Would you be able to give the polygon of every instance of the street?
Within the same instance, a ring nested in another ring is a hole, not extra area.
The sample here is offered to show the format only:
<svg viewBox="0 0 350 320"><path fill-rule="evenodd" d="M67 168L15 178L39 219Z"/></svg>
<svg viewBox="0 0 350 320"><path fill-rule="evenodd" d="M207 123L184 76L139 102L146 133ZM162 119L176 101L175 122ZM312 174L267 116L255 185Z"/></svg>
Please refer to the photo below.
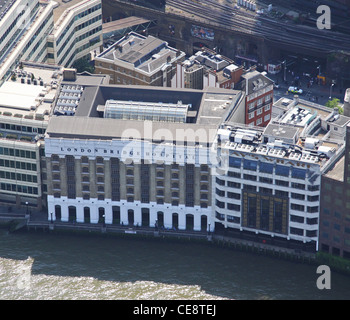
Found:
<svg viewBox="0 0 350 320"><path fill-rule="evenodd" d="M274 88L274 95L275 101L282 97L293 98L294 94L287 91L290 86L296 86L304 91L300 96L303 99L307 100L323 105L325 105L327 101L337 98L340 100L340 104L343 104L344 100L344 96L345 92L335 85L331 89L330 85L317 84L314 79L311 86L310 83L311 78L307 76L303 75L297 75L290 70L286 72L286 81L284 81L284 74L283 69L276 75L271 74L267 74L267 76L278 84L278 88Z"/></svg>

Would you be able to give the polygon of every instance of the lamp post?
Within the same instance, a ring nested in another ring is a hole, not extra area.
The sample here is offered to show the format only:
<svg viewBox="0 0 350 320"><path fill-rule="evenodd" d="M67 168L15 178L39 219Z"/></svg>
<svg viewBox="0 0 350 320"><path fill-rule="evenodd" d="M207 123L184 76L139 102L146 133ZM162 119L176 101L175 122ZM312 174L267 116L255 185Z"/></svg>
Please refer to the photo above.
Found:
<svg viewBox="0 0 350 320"><path fill-rule="evenodd" d="M286 81L286 61L285 59L282 63L284 64L284 81Z"/></svg>
<svg viewBox="0 0 350 320"><path fill-rule="evenodd" d="M321 65L320 65L316 68L319 70L318 74L320 77L321 73Z"/></svg>
<svg viewBox="0 0 350 320"><path fill-rule="evenodd" d="M26 206L26 216L28 216L28 202L25 202Z"/></svg>
<svg viewBox="0 0 350 320"><path fill-rule="evenodd" d="M210 224L209 222L209 228L208 233L210 236Z"/></svg>
<svg viewBox="0 0 350 320"><path fill-rule="evenodd" d="M329 99L331 99L332 93L332 88L334 85L334 83L332 83L330 87L330 94Z"/></svg>
<svg viewBox="0 0 350 320"><path fill-rule="evenodd" d="M53 214L54 213L50 212L51 218L51 225L53 222Z"/></svg>

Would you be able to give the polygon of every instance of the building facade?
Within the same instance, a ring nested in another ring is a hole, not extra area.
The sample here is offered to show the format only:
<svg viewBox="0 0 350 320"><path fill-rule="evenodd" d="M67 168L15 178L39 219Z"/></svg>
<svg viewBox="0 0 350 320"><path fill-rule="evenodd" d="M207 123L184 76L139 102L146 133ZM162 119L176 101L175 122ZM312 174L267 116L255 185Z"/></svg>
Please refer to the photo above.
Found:
<svg viewBox="0 0 350 320"><path fill-rule="evenodd" d="M48 183L48 217L54 220L98 223L103 221L107 224L173 228L184 230L201 231L213 230L212 212L211 142L214 138L220 118L230 115L235 119L243 118L239 111L243 106L237 104L242 100L240 91L212 89L206 91L165 89L140 86L116 86L85 87L76 112L73 116L52 117L45 138L45 149ZM222 102L227 100L227 105L222 109Z"/></svg>
<svg viewBox="0 0 350 320"><path fill-rule="evenodd" d="M240 238L303 250L316 251L322 246L321 234L321 200L325 197L321 192L321 178L338 160L344 152L344 135L334 134L330 124L337 125L336 134L349 123L349 118L340 116L335 112L320 106L300 100L290 104L289 108L270 122L265 129L227 125L218 130L218 148L221 158L221 162L226 164L224 170L218 171L213 182L215 219L215 230ZM334 199L329 195L329 201L334 205Z"/></svg>
<svg viewBox="0 0 350 320"><path fill-rule="evenodd" d="M0 11L2 15L0 22L0 85L6 80L21 60L29 60L43 63L46 59L46 40L48 33L53 29L53 13L54 3L50 1L46 2L21 0L19 1L6 1L5 6ZM3 11L6 7L8 9Z"/></svg>
<svg viewBox="0 0 350 320"><path fill-rule="evenodd" d="M339 159L322 177L321 194L320 228L319 238L321 251L345 258L350 259L350 203L349 199L350 195L350 172L349 168L350 160L349 156L350 134L350 129L347 125L346 141L344 154Z"/></svg>
<svg viewBox="0 0 350 320"><path fill-rule="evenodd" d="M228 89L234 89L237 84L241 81L241 77L244 72L243 66L237 66L233 60L221 55L210 49L204 47L204 48L184 61L177 64L176 79L173 83L173 87L180 88L202 89L208 87L216 87Z"/></svg>
<svg viewBox="0 0 350 320"><path fill-rule="evenodd" d="M171 87L176 71L176 63L184 58L185 53L170 47L166 42L152 36L144 36L131 31L129 34L118 41L112 46L100 54L95 57L95 73L109 74L111 84L145 85L167 87Z"/></svg>
<svg viewBox="0 0 350 320"><path fill-rule="evenodd" d="M82 58L91 59L91 52L101 47L103 43L102 26L102 7L101 0L91 0L87 1L80 1L68 6L59 1L64 10L61 15L56 14L55 26L48 36L47 45L47 62L67 67L71 67L74 61ZM54 10L60 10L58 8Z"/></svg>
<svg viewBox="0 0 350 320"><path fill-rule="evenodd" d="M9 80L0 87L0 193L0 202L4 205L20 207L28 204L29 208L43 209L46 205L47 190L46 185L46 166L44 152L44 135L48 125L51 106L56 96L57 86L52 84L53 76L59 83L61 76L62 68L45 64L23 62L14 72Z"/></svg>
<svg viewBox="0 0 350 320"><path fill-rule="evenodd" d="M264 74L257 71L253 68L242 75L242 80L240 83L240 88L245 91L246 97L246 117L245 124L253 126L260 126L264 127L270 122L271 118L272 107L273 101L273 81L264 75Z"/></svg>

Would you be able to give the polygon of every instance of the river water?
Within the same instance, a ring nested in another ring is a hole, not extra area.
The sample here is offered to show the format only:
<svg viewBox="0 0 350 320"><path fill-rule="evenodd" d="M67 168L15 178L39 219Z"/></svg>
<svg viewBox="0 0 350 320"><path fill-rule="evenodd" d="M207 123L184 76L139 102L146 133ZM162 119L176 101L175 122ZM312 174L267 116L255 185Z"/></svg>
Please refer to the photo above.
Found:
<svg viewBox="0 0 350 320"><path fill-rule="evenodd" d="M91 235L52 234L39 232L35 233L24 232L12 234L0 228L0 300L68 300L79 299L118 300L159 299L170 300L179 299L196 300L239 299L350 299L350 277L331 272L331 289L318 290L316 284L317 279L320 275L316 273L317 266L287 261L265 256L218 247L212 244L132 238L106 237Z"/></svg>

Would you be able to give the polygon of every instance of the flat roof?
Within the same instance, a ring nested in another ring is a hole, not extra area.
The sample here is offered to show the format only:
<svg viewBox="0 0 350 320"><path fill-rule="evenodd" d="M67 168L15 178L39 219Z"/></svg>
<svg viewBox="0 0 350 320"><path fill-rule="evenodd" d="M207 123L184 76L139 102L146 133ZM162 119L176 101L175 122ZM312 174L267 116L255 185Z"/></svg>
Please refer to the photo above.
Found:
<svg viewBox="0 0 350 320"><path fill-rule="evenodd" d="M120 19L114 21L103 23L102 27L103 29L103 33L107 33L128 28L145 23L150 22L150 20L135 16L131 16L126 18Z"/></svg>
<svg viewBox="0 0 350 320"><path fill-rule="evenodd" d="M342 181L344 181L344 170L345 156L342 156L335 164L332 168L332 169L328 171L325 175L325 177L335 180Z"/></svg>
<svg viewBox="0 0 350 320"><path fill-rule="evenodd" d="M44 87L24 84L17 82L11 82L7 81L0 88L0 107L14 109L24 110L29 111L39 103L36 100L39 96L41 92L43 92Z"/></svg>
<svg viewBox="0 0 350 320"><path fill-rule="evenodd" d="M133 120L109 119L103 118L103 114L98 111L100 107L106 105L107 101L113 99L121 101L138 101L151 103L174 103L191 104L191 108L188 111L187 118L191 118L185 123L180 123L148 121L154 130L161 129L169 130L175 134L177 130L196 129L206 130L216 128L226 118L236 106L236 102L241 96L239 91L217 88L206 88L205 90L183 89L175 89L159 87L139 86L100 85L102 86L89 86L85 87L75 114L74 116L52 116L47 133L52 137L64 137L85 139L90 138L107 139L120 138L124 130L128 128L134 128L139 130L142 136L144 132L145 121ZM204 134L203 141L207 139L208 134Z"/></svg>
<svg viewBox="0 0 350 320"><path fill-rule="evenodd" d="M54 0L57 4L53 12L54 22L56 23L62 15L65 10L75 5L84 2L81 0L70 0L66 1L62 0Z"/></svg>

